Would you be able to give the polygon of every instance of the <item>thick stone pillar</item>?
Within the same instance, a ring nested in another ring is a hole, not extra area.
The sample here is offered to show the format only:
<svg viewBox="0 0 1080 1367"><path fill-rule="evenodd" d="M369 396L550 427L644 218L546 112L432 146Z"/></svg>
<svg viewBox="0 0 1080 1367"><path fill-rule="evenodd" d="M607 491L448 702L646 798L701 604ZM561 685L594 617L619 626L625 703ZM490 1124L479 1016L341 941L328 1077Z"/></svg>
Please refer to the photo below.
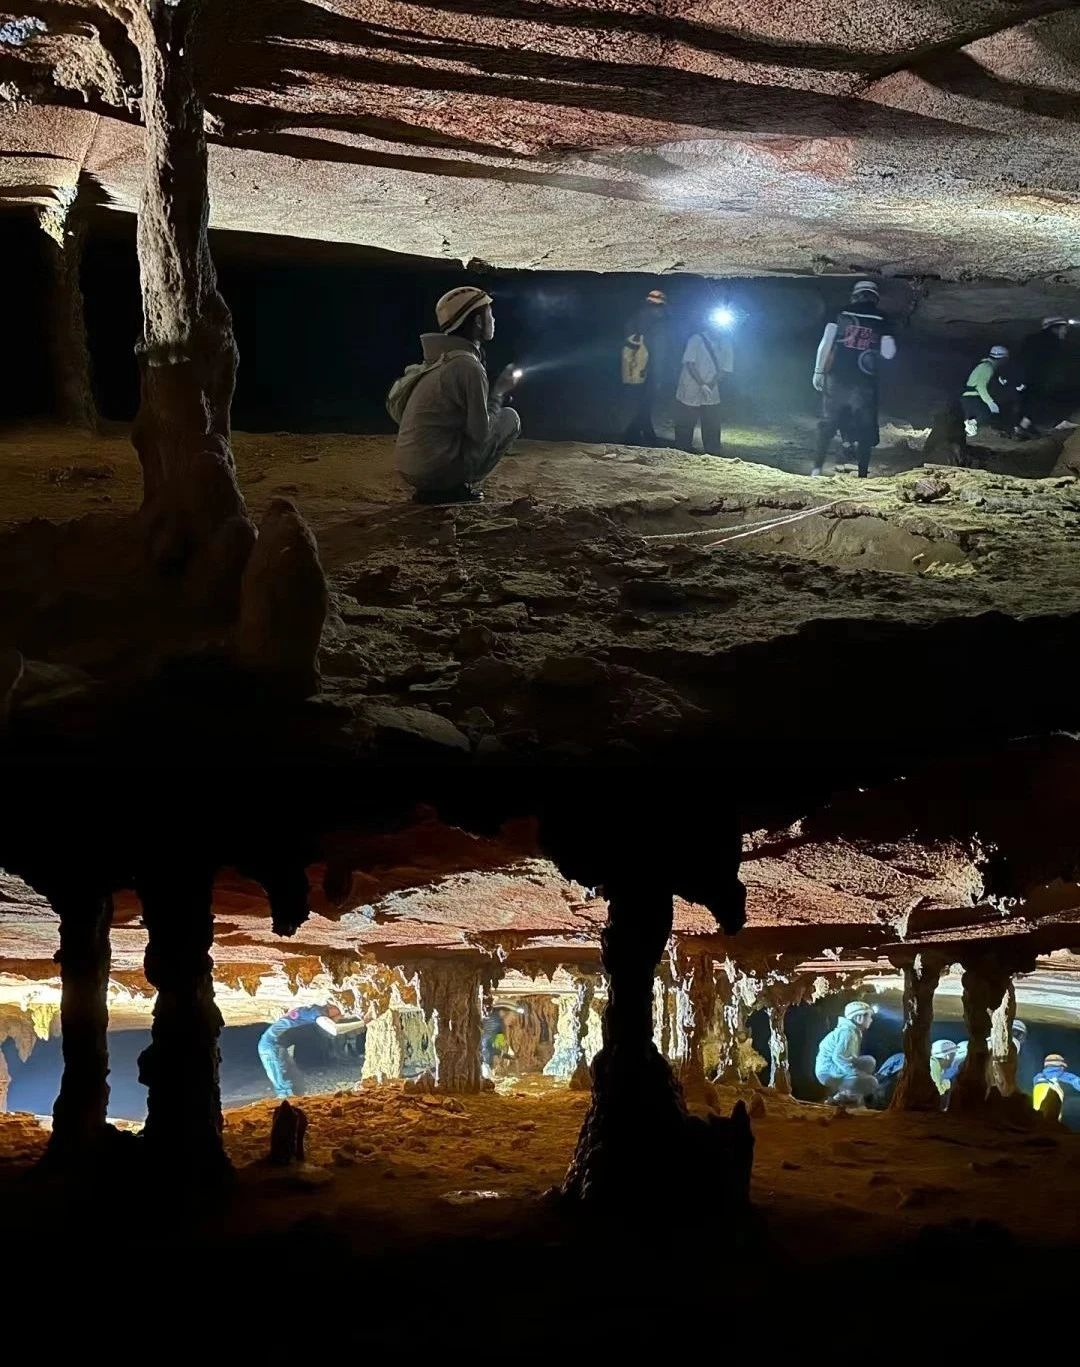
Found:
<svg viewBox="0 0 1080 1367"><path fill-rule="evenodd" d="M86 228L84 212L85 198L75 186L58 192L56 202L39 211L38 220L43 233L49 276L48 309L54 396L57 414L63 422L90 431L98 429L98 416L92 390L90 360L80 276Z"/></svg>
<svg viewBox="0 0 1080 1367"><path fill-rule="evenodd" d="M60 967L62 1048L64 1063L60 1089L54 1105L49 1155L66 1160L88 1155L105 1137L108 1100L108 1016L107 991L111 957L110 942L112 898L92 890L55 893L49 898L60 919L60 948L55 958Z"/></svg>
<svg viewBox="0 0 1080 1367"><path fill-rule="evenodd" d="M941 1098L930 1072L930 1037L933 1020L933 1000L941 975L948 963L942 955L929 952L920 952L893 961L904 972L902 1041L905 1063L889 1106L893 1109L934 1111L940 1109Z"/></svg>
<svg viewBox="0 0 1080 1367"><path fill-rule="evenodd" d="M487 956L467 954L449 954L444 957L426 959L417 964L420 1003L431 1024L436 1063L435 1084L439 1092L479 1092L484 1086L481 1064L481 1035L485 998L499 978L499 965Z"/></svg>
<svg viewBox="0 0 1080 1367"><path fill-rule="evenodd" d="M789 1044L786 1032L786 1016L788 1008L786 1004L772 1004L766 1007L769 1027L770 1073L768 1086L780 1094L790 1096L792 1092L790 1069Z"/></svg>
<svg viewBox="0 0 1080 1367"><path fill-rule="evenodd" d="M235 600L242 568L255 538L237 482L229 443L231 403L238 360L229 310L219 292L208 241L207 151L203 107L194 85L196 31L200 0L146 0L132 10L131 36L138 49L142 71L142 111L145 128L146 165L136 230L145 328L138 348L143 394L133 433L144 476L144 507L154 560L162 569L182 570L231 524Z"/></svg>
<svg viewBox="0 0 1080 1367"><path fill-rule="evenodd" d="M228 1166L223 1154L218 1041L223 1021L214 999L211 955L213 936L212 889L214 872L208 867L185 867L179 854L175 864L163 864L140 874L135 881L149 938L145 956L145 976L157 990L150 1045L139 1058L139 1077L148 1089L148 1113L144 1134L148 1150L162 1163L192 1170L219 1170Z"/></svg>
<svg viewBox="0 0 1080 1367"><path fill-rule="evenodd" d="M610 915L602 936L602 958L608 978L608 1000L603 1023L603 1046L594 1061L592 1100L563 1189L566 1196L654 1216L692 1184L704 1197L728 1205L746 1200L754 1143L744 1107L738 1106L731 1120L689 1117L677 1082L653 1041L652 989L656 967L670 935L673 909L670 888L638 878L614 885L605 883Z"/></svg>
<svg viewBox="0 0 1080 1367"><path fill-rule="evenodd" d="M1016 1077L1018 1056L1012 1033L1012 1029L1016 1014L1016 1000L1014 983L1010 977L1003 997L991 1015L989 1075L990 1085L997 1087L1003 1097L1010 1095L1016 1090Z"/></svg>

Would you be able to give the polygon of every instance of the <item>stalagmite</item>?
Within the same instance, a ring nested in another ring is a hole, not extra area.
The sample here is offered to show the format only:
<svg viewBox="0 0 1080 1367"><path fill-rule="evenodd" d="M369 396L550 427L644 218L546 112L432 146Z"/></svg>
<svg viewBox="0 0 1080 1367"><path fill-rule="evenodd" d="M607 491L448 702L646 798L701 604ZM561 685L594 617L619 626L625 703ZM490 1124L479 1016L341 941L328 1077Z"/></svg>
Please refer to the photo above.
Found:
<svg viewBox="0 0 1080 1367"><path fill-rule="evenodd" d="M88 1154L105 1135L108 1100L108 1015L107 994L110 964L111 897L91 889L68 888L50 892L50 900L60 919L60 946L56 957L61 973L61 1023L64 1066L59 1093L54 1104L50 1156L68 1158Z"/></svg>
<svg viewBox="0 0 1080 1367"><path fill-rule="evenodd" d="M39 211L39 223L42 229L49 272L49 337L53 374L54 401L58 415L63 422L91 431L98 427L98 416L93 395L80 273L86 229L85 214L85 185L57 192L56 201Z"/></svg>
<svg viewBox="0 0 1080 1367"><path fill-rule="evenodd" d="M221 1139L222 1128L218 1041L223 1021L214 999L210 951L213 943L212 871L179 861L162 862L136 876L136 885L148 934L145 956L145 976L157 990L150 1046L139 1057L139 1078L148 1088L145 1140L149 1149L166 1164L212 1171L226 1166Z"/></svg>
<svg viewBox="0 0 1080 1367"><path fill-rule="evenodd" d="M903 1041L904 1065L890 1104L892 1109L933 1111L940 1108L941 1098L930 1072L931 1029L933 1022L933 999L942 973L948 964L942 955L924 951L892 960L904 974L903 1005ZM965 1004L967 999L965 977Z"/></svg>
<svg viewBox="0 0 1080 1367"><path fill-rule="evenodd" d="M479 1092L484 1086L481 1065L481 1033L484 999L498 980L500 969L497 961L486 955L450 955L440 958L429 958L418 963L420 1000L423 1010L431 1021L436 1064L434 1085L439 1092Z"/></svg>
<svg viewBox="0 0 1080 1367"><path fill-rule="evenodd" d="M608 1000L604 1015L603 1046L593 1063L593 1096L563 1189L568 1197L610 1205L632 1205L644 1214L670 1208L673 1190L694 1183L704 1184L708 1197L728 1205L746 1200L754 1142L741 1102L730 1120L689 1117L671 1069L654 1045L652 999L654 974L672 929L672 897L668 888L637 877L622 884L605 883L610 915L602 936L602 960L608 976Z"/></svg>

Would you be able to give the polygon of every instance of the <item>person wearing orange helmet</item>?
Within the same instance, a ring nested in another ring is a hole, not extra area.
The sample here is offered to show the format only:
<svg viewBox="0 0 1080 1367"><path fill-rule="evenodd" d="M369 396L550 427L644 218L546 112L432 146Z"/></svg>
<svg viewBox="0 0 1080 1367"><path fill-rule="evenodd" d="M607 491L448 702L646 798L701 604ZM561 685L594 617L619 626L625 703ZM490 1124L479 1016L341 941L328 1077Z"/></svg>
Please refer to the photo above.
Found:
<svg viewBox="0 0 1080 1367"><path fill-rule="evenodd" d="M652 446L662 445L653 425L653 412L667 355L669 326L667 297L663 290L653 288L628 323L621 354L621 375L623 391L631 410L631 416L622 438L624 444Z"/></svg>

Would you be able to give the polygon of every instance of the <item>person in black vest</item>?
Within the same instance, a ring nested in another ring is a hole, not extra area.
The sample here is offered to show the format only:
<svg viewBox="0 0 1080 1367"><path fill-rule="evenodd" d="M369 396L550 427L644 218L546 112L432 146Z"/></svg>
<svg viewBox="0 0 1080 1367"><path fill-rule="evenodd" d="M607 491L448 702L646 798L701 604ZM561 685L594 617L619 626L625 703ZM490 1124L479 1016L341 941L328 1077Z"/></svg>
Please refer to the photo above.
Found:
<svg viewBox="0 0 1080 1367"><path fill-rule="evenodd" d="M1039 332L1027 335L1020 348L1021 383L1016 387L1020 400L1021 416L1016 428L1016 435L1022 438L1037 436L1038 432L1033 414L1037 414L1040 422L1053 421L1049 414L1053 404L1054 379L1068 334L1070 320L1061 315L1053 315L1043 319Z"/></svg>
<svg viewBox="0 0 1080 1367"><path fill-rule="evenodd" d="M897 352L889 320L879 311L879 289L872 281L860 281L854 288L849 306L826 326L817 353L813 381L814 388L824 395L822 417L818 426L817 449L812 474L820 476L832 437L839 431L846 458L857 457L859 477L867 477L872 450L878 443L878 375L881 360L891 360Z"/></svg>

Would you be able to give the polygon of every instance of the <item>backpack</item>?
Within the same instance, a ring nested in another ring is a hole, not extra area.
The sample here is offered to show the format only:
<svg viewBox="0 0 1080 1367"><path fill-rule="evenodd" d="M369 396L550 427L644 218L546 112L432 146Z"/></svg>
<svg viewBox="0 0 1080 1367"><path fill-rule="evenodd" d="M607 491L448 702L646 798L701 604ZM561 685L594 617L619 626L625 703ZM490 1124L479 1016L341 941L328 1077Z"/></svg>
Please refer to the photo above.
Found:
<svg viewBox="0 0 1080 1367"><path fill-rule="evenodd" d="M442 353L435 361L413 364L407 367L404 372L392 385L387 395L385 403L386 410L396 425L400 426L408 403L417 385L422 378L458 355L470 355L466 350Z"/></svg>
<svg viewBox="0 0 1080 1367"><path fill-rule="evenodd" d="M628 385L640 385L645 383L647 374L650 354L643 335L639 333L628 337L623 346L621 356L621 367L622 383Z"/></svg>

